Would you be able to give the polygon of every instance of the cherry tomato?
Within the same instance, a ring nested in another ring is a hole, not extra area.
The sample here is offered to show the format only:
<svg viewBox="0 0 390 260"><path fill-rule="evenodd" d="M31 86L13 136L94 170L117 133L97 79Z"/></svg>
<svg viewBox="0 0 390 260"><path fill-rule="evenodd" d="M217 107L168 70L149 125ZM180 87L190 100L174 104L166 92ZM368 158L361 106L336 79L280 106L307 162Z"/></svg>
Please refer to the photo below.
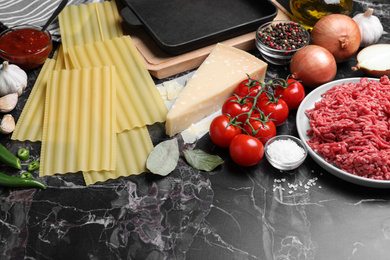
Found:
<svg viewBox="0 0 390 260"><path fill-rule="evenodd" d="M237 116L243 113L249 112L253 105L253 104L250 99L237 97L238 96L235 96L228 98L224 103L222 107L222 113L225 114L229 114L232 118ZM240 115L236 121L243 122L247 119L247 115Z"/></svg>
<svg viewBox="0 0 390 260"><path fill-rule="evenodd" d="M272 97L271 99L265 99L259 100L261 101L257 103L257 107L267 116L271 119L273 119L275 126L279 126L284 123L287 119L289 114L289 109L287 104L283 99L277 98Z"/></svg>
<svg viewBox="0 0 390 260"><path fill-rule="evenodd" d="M263 158L264 152L264 146L262 142L256 138L245 134L239 134L233 138L230 144L229 148L229 152L231 157L233 161L239 165L247 167L252 166L258 163Z"/></svg>
<svg viewBox="0 0 390 260"><path fill-rule="evenodd" d="M248 123L244 127L244 129L248 134L257 138L264 144L271 138L275 136L277 131L274 122L268 119L269 118L264 119L256 118L254 119L250 119Z"/></svg>
<svg viewBox="0 0 390 260"><path fill-rule="evenodd" d="M281 96L280 98L284 100L287 104L289 108L289 109L294 110L292 109L297 109L305 97L305 90L302 84L298 81L291 78L287 80L286 84L281 84L276 86L275 91L275 96L277 97Z"/></svg>
<svg viewBox="0 0 390 260"><path fill-rule="evenodd" d="M234 92L234 94L235 94L242 97L249 96L253 97L257 95L257 94L262 88L262 87L261 83L248 77L249 78L245 80L240 83L236 88Z"/></svg>
<svg viewBox="0 0 390 260"><path fill-rule="evenodd" d="M231 118L227 115L220 115L213 119L213 120L210 125L209 134L212 141L217 145L221 147L225 148L229 147L229 145L232 139L237 135L242 133L242 130L238 127L233 125L229 125L230 119Z"/></svg>

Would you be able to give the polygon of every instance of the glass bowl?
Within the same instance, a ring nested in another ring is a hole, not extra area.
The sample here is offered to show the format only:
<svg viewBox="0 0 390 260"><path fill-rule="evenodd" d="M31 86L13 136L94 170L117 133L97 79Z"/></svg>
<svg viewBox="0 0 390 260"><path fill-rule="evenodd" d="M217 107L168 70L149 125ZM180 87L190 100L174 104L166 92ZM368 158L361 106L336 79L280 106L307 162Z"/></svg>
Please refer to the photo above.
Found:
<svg viewBox="0 0 390 260"><path fill-rule="evenodd" d="M269 139L265 145L265 154L267 159L271 165L280 170L293 170L299 167L305 160L307 156L308 152L307 148L304 144L300 139L293 136L287 135L278 135L270 139Z"/></svg>
<svg viewBox="0 0 390 260"><path fill-rule="evenodd" d="M53 48L52 39L50 32L46 30L47 31L42 32L40 27L29 25L20 25L9 28L0 34L0 58L9 62L10 64L14 64L25 70L33 69L43 64L50 54Z"/></svg>
<svg viewBox="0 0 390 260"><path fill-rule="evenodd" d="M259 50L262 56L267 62L277 65L285 65L289 64L294 54L301 48L310 44L310 33L300 24L292 21L282 20L275 20L262 25L257 29L255 40L257 49Z"/></svg>

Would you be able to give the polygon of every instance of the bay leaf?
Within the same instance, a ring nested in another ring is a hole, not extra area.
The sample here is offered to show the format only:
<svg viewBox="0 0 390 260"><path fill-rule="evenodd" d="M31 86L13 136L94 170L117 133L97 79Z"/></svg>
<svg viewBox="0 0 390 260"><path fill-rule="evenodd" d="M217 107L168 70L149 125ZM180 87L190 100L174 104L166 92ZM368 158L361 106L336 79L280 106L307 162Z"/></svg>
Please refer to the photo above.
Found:
<svg viewBox="0 0 390 260"><path fill-rule="evenodd" d="M214 155L209 154L201 150L197 149L195 150L185 150L183 151L186 161L194 168L199 170L210 171L214 170L215 168L224 162L220 156Z"/></svg>
<svg viewBox="0 0 390 260"><path fill-rule="evenodd" d="M179 157L179 150L178 143L177 139L171 139L162 142L155 146L149 155L148 160L147 158L146 166L152 173L160 175L165 176L172 172L176 167L178 163Z"/></svg>

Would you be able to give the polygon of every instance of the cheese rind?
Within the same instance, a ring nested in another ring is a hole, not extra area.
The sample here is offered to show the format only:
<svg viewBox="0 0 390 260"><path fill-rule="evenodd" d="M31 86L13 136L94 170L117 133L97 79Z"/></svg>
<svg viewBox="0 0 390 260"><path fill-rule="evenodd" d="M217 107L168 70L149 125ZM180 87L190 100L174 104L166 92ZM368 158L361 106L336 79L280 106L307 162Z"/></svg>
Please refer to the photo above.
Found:
<svg viewBox="0 0 390 260"><path fill-rule="evenodd" d="M207 116L213 113L221 108L224 102L233 92L236 86L242 81L246 79L248 74L251 78L260 80L264 79L267 67L267 63L244 51L219 43L213 50L191 78L175 102L173 106L167 115L166 122L166 134L172 136L178 133Z"/></svg>

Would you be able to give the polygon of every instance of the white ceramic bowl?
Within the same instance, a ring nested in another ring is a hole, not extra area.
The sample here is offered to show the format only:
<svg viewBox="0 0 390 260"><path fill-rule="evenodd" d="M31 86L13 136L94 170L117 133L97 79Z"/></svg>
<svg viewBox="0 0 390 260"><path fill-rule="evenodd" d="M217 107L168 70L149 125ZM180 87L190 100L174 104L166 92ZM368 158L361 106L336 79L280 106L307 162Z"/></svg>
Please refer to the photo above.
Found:
<svg viewBox="0 0 390 260"><path fill-rule="evenodd" d="M289 170L293 170L299 167L305 160L307 156L308 152L307 148L304 144L300 139L290 135L278 135L270 139L269 139L265 145L265 154L267 159L271 165L280 170L288 171ZM296 152L296 150L289 150L289 147L286 146L281 149L287 148L278 155L282 156L285 152L287 155L282 158L276 158L280 156L274 156L271 151L270 146L276 142L282 140L290 140L297 144L301 148L303 152L303 156L299 159L293 161L289 160L286 160L287 157L291 157L292 153Z"/></svg>
<svg viewBox="0 0 390 260"><path fill-rule="evenodd" d="M321 96L324 92L336 85L346 84L351 82L356 83L360 82L360 78L347 78L333 81L320 86L308 94L302 102L297 110L296 121L297 128L299 137L302 139L309 152L310 157L314 159L321 167L330 173L346 181L356 184L368 187L377 188L390 188L390 181L382 180L377 180L366 178L349 173L342 170L340 168L333 164L326 162L324 158L318 154L305 142L311 138L311 137L307 135L307 130L310 130L310 125L309 120L306 115L305 111L314 107L315 102L319 101L322 97ZM374 78L368 78L368 80L378 80L380 79Z"/></svg>

